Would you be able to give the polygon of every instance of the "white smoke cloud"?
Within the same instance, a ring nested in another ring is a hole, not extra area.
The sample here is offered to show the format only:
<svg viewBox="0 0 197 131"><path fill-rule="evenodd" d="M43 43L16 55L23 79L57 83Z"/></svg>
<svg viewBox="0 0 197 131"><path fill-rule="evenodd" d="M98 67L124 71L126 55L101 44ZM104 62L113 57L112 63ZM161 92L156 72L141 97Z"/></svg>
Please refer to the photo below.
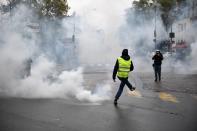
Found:
<svg viewBox="0 0 197 131"><path fill-rule="evenodd" d="M79 45L80 59L82 63L90 64L100 63L104 64L105 63L113 63L115 60L116 56L120 55L122 48L120 45L121 42L119 38L119 29L125 22L125 10L131 5L131 1L125 0L120 1L118 0L93 0L95 1L89 0L85 0L81 1L77 0L71 0L70 2L71 10L75 11L77 16L81 17L80 18L76 20L76 26L80 27L81 33L79 37L80 44Z"/></svg>
<svg viewBox="0 0 197 131"><path fill-rule="evenodd" d="M1 4L7 4L7 1L5 0L1 0L0 3Z"/></svg>
<svg viewBox="0 0 197 131"><path fill-rule="evenodd" d="M38 35L34 32L29 32L26 30L28 23L29 25L28 19L34 16L32 12L28 10L25 6L21 5L14 10L12 16L8 16L4 21L0 23L0 31L5 33L0 36L0 72L1 70L0 79L0 93L6 96L16 97L31 98L74 98L82 101L95 102L99 102L110 99L111 89L110 85L106 83L97 87L91 87L87 90L84 85L83 72L83 68L74 69L70 71L62 70L64 71L58 71L56 65L57 65L56 60L51 56L56 55L58 56L63 54L58 54L54 51L50 51L51 47L56 49L59 46L63 47L63 43L59 40L57 45L52 44L46 45L41 44L45 44L39 41ZM25 68L25 61L30 58L33 59L33 63L31 67L31 75L25 78L23 73ZM43 39L51 39L51 33L47 32ZM51 28L46 28L45 31L50 31L54 34ZM54 27L53 23L45 26ZM57 33L55 37L61 37ZM64 56L67 57L72 57L70 56ZM100 92L102 89L102 93Z"/></svg>
<svg viewBox="0 0 197 131"><path fill-rule="evenodd" d="M44 36L45 43L40 42L39 38L35 33L27 32L26 29L28 16L35 16L32 12L24 6L19 6L14 12L12 17L7 16L0 24L0 31L4 32L0 37L0 92L8 96L12 96L28 98L74 98L82 101L97 102L111 99L111 88L109 83L96 84L96 87L88 87L84 86L83 69L77 64L78 68L68 71L69 70L57 71L56 63L59 58L64 59L63 55L67 59L64 61L69 61L74 54L69 53L69 48L63 48L64 44L62 40L62 36L72 34L73 29L68 27L67 18L62 21L57 20L58 24L63 24L59 33L54 30L56 24L45 21L38 21L41 23L46 23L43 32L46 32ZM135 67L135 71L153 71L152 66L151 51L154 47L153 37L154 25L153 20L145 21L140 26L136 23L127 21L128 19L133 22L133 18L128 18L129 16L134 17L132 13L128 14L128 9L132 2L125 0L120 1L118 0L79 0L72 0L70 5L72 10L76 11L76 15L73 21L76 25L76 34L78 50L77 54L81 64L109 64L112 70L116 58L121 55L122 48L128 48ZM175 62L171 59L166 59L163 61L165 70L170 71L173 69L184 69L183 72L187 72L188 63L195 68L196 66L196 41L192 45L192 51L190 57L190 62L184 64L180 62ZM33 61L31 72L31 76L22 79L20 75L23 68L23 61L31 57ZM166 36L161 20L158 19L157 23L157 27L161 37ZM62 62L64 67L68 66L66 62ZM52 43L54 39L57 40L57 44Z"/></svg>
<svg viewBox="0 0 197 131"><path fill-rule="evenodd" d="M192 73L196 73L197 71L197 56L196 58L197 54L197 39L196 42L191 44L191 50L192 48L190 58L191 62L189 63L191 63L189 68L187 69L190 69L191 74Z"/></svg>
<svg viewBox="0 0 197 131"><path fill-rule="evenodd" d="M132 9L131 10L132 1L124 0L121 1L117 0L108 0L110 1L102 0L87 0L81 1L76 0L69 1L71 8L76 14L76 25L80 30L81 33L78 34L79 42L79 55L81 63L88 64L95 64L99 63L104 64L108 64L113 65L117 57L121 55L122 48L128 48L133 61L135 67L135 71L152 71L152 62L150 54L153 49L155 45L153 41L154 36L153 35L155 23L154 24L154 19L150 20L145 20L144 18L136 17ZM158 17L157 22L157 32L159 32L157 38L166 37L168 36L163 27L160 17ZM135 23L136 19L139 19L139 23ZM143 21L144 23L140 25Z"/></svg>
<svg viewBox="0 0 197 131"><path fill-rule="evenodd" d="M17 93L23 97L36 98L67 98L68 96L72 96L78 99L79 100L84 101L97 102L110 99L110 95L108 94L103 94L103 93L108 92L112 91L109 85L98 86L100 87L98 88L105 91L100 95L97 91L94 93L90 90L85 89L83 85L83 73L82 68L78 68L77 70L68 71L64 71L59 74L55 73L54 74L55 64L49 61L43 56L42 56L38 58L33 67L31 76L24 79L20 81L21 86L20 87ZM49 76L50 76L56 80L53 81L51 80Z"/></svg>
<svg viewBox="0 0 197 131"><path fill-rule="evenodd" d="M0 91L7 94L5 95L11 96L27 98L67 98L71 96L81 101L95 102L99 102L105 100L110 100L110 95L111 89L110 85L106 84L103 85L96 88L95 92L92 91L87 89L83 86L83 72L81 68L79 68L76 70L68 71L64 71L59 74L58 75L55 71L55 64L47 59L43 56L39 56L41 57L37 58L33 65L31 73L31 76L28 77L24 79L11 79L11 85L10 85L5 89L4 89ZM52 78L54 79L56 80L52 80Z"/></svg>

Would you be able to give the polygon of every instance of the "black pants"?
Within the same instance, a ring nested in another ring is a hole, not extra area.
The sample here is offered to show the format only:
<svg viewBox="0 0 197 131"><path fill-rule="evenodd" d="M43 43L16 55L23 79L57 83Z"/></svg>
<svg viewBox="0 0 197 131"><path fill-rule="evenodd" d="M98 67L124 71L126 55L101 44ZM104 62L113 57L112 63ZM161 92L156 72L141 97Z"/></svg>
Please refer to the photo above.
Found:
<svg viewBox="0 0 197 131"><path fill-rule="evenodd" d="M131 91L132 87L132 86L128 80L128 78L120 78L118 77L121 82L119 88L119 89L115 97L116 100L118 100L122 93L125 85L126 84Z"/></svg>
<svg viewBox="0 0 197 131"><path fill-rule="evenodd" d="M159 76L159 80L161 80L161 65L154 65L155 79L156 81Z"/></svg>

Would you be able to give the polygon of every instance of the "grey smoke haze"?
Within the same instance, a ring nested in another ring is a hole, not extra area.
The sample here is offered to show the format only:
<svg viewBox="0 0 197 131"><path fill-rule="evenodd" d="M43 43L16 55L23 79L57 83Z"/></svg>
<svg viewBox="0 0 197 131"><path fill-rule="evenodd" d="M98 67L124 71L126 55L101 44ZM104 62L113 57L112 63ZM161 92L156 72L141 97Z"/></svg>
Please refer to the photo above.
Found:
<svg viewBox="0 0 197 131"><path fill-rule="evenodd" d="M83 70L80 66L84 64L86 65L91 64L109 64L112 71L117 57L120 56L123 48L128 48L134 64L136 72L152 72L152 66L151 53L154 48L153 38L154 24L154 20L144 21L140 26L136 23L132 22L135 18L131 11L127 11L131 3L126 0L121 1L117 0L111 0L107 1L103 0L86 0L82 1L76 0L72 0L70 5L76 13L75 18L69 21L68 19L60 20L56 20L55 22L41 21L36 19L36 21L42 25L43 34L39 36L34 32L27 32L27 20L30 18L36 18L36 16L24 6L20 6L16 8L12 17L10 19L9 15L1 16L0 27L1 34L0 39L0 92L9 96L15 96L29 98L63 98L74 97L79 100L85 101L96 102L111 99L111 88L109 83L98 83L95 90L91 91L94 87L87 88L83 86L84 82L83 75ZM175 70L175 72L192 73L196 68L197 61L196 58L196 41L192 45L192 51L190 56L188 56L186 63L168 58L165 59L163 63L163 71L168 71ZM65 46L64 36L69 37L73 35L73 23L75 23L76 29L77 52L73 55L69 50L74 50L73 46L71 47ZM31 57L33 60L31 76L23 79L19 75L22 69L23 61ZM164 30L164 28L160 19L157 19L157 26L158 38L167 37L168 35ZM59 73L56 69L56 64L60 64L66 67L75 67L71 70L64 70ZM78 59L79 63L72 62L71 66L66 63L74 58ZM56 30L57 24L61 26L61 30Z"/></svg>
<svg viewBox="0 0 197 131"><path fill-rule="evenodd" d="M2 33L0 39L0 72L1 70L0 79L0 93L4 95L9 96L29 98L64 98L73 97L77 99L82 101L97 102L105 100L109 100L111 96L111 87L106 83L100 83L100 86L95 87L93 91L86 89L83 85L84 82L83 77L83 69L78 66L78 68L74 68L68 72L64 70L60 72L57 71L56 66L58 64L65 64L61 66L67 66L65 62L66 60L62 60L62 56L65 55L65 59L69 57L72 58L67 50L72 48L65 48L64 46L61 33L67 31L64 27L61 31L60 29L60 34L55 34L58 32L54 32L56 25L53 23L46 23L44 28L42 29L45 33L41 35L33 31L36 30L28 30L27 25L29 24L28 19L36 18L32 12L28 10L25 6L21 5L15 9L12 17L8 16L0 16L5 19L1 20L0 29ZM23 71L24 61L29 58L33 58L33 62L31 72L31 76L22 79L21 72ZM38 21L42 24L47 21ZM66 49L61 52L61 47ZM53 39L57 40L56 44L53 43L55 42ZM60 23L63 21L59 21L55 23ZM37 21L36 19L33 20Z"/></svg>
<svg viewBox="0 0 197 131"><path fill-rule="evenodd" d="M197 67L196 69L197 63L196 55L197 40L196 36L197 30L196 31L197 25L197 24L196 20L191 17L196 17L196 10L197 9L193 8L193 4L195 4L195 1L189 0L184 2L177 7L174 8L171 13L172 15L176 16L176 18L173 23L172 28L175 33L176 41L176 42L180 42L182 40L186 42L189 46L190 47L186 50L190 53L186 53L186 56L181 56L182 60L176 59L175 61L173 58L168 61L168 65L167 68L170 64L171 70L172 68L174 72L178 73L182 73L186 74L191 73L196 73L197 71ZM184 26L181 30L180 25L182 25Z"/></svg>

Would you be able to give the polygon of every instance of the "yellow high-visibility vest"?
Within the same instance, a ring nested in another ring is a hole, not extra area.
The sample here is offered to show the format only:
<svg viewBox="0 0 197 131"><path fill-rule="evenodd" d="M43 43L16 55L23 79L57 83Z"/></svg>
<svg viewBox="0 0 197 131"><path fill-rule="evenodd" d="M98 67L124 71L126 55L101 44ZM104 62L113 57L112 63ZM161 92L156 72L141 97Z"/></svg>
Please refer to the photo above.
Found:
<svg viewBox="0 0 197 131"><path fill-rule="evenodd" d="M124 58L118 57L119 69L118 68L117 76L121 78L127 78L129 74L131 65L131 61L132 63L131 59L127 60L122 59Z"/></svg>

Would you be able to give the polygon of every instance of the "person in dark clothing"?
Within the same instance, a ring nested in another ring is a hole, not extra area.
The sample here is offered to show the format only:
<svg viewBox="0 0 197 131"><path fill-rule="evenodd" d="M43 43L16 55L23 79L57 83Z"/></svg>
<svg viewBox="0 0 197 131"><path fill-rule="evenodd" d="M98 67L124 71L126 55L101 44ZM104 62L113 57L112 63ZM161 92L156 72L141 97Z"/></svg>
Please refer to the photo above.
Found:
<svg viewBox="0 0 197 131"><path fill-rule="evenodd" d="M22 70L22 78L26 78L30 76L31 76L31 70L32 62L33 62L31 58L27 58L29 59L25 59L23 63Z"/></svg>
<svg viewBox="0 0 197 131"><path fill-rule="evenodd" d="M161 79L161 68L163 57L162 53L158 50L157 50L155 54L152 58L152 60L154 60L153 66L155 74L155 81L156 83L158 76L159 78L159 82Z"/></svg>
<svg viewBox="0 0 197 131"><path fill-rule="evenodd" d="M129 72L132 71L133 71L134 67L131 59L129 55L128 54L128 49L124 49L122 52L122 56L117 58L116 63L114 67L113 74L113 76L112 77L115 83L116 77L117 74L118 79L121 81L118 92L117 93L114 100L114 104L117 105L117 101L121 95L123 91L123 89L125 85L126 84L131 91L135 90L135 87L132 86L128 80Z"/></svg>

